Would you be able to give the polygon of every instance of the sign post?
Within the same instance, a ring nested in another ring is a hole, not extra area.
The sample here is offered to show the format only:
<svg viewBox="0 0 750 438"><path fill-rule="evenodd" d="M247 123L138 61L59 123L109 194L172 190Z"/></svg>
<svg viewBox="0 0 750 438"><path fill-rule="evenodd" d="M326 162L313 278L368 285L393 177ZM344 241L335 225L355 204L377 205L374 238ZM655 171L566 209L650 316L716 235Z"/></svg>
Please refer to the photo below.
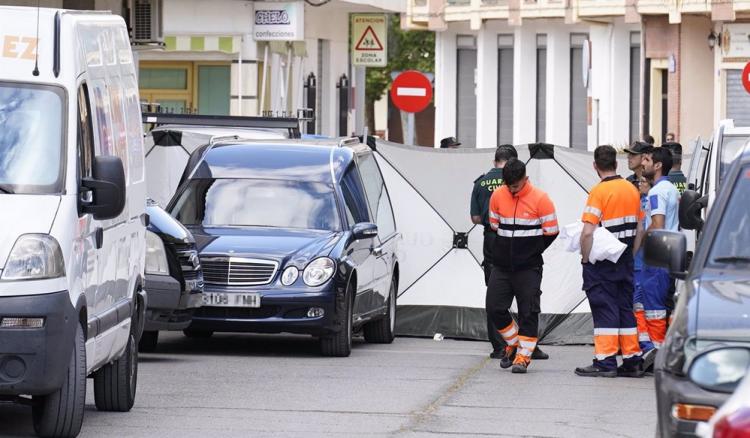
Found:
<svg viewBox="0 0 750 438"><path fill-rule="evenodd" d="M362 67L385 67L387 63L387 16L384 14L351 14L351 39L352 65Z"/></svg>
<svg viewBox="0 0 750 438"><path fill-rule="evenodd" d="M402 111L402 123L406 112L405 134L404 143L412 145L415 143L415 118L414 113L423 111L429 104L432 98L433 91L430 79L422 73L413 70L409 70L397 75L391 86L390 94L392 101L396 107Z"/></svg>
<svg viewBox="0 0 750 438"><path fill-rule="evenodd" d="M742 82L743 86L748 93L750 93L750 62L748 62L745 66L742 73Z"/></svg>

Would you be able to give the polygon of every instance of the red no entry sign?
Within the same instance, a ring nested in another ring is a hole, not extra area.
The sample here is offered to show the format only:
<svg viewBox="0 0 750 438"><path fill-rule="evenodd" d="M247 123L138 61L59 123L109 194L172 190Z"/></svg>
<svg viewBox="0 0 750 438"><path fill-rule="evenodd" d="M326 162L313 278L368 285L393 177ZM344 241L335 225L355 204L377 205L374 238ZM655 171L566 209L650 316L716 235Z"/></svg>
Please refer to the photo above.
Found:
<svg viewBox="0 0 750 438"><path fill-rule="evenodd" d="M749 94L750 92L750 62L748 62L744 68L742 74L742 83L745 89Z"/></svg>
<svg viewBox="0 0 750 438"><path fill-rule="evenodd" d="M392 83L390 94L393 102L396 107L405 112L416 113L425 109L429 104L431 100L433 91L430 81L425 75L417 71L410 70L399 74Z"/></svg>

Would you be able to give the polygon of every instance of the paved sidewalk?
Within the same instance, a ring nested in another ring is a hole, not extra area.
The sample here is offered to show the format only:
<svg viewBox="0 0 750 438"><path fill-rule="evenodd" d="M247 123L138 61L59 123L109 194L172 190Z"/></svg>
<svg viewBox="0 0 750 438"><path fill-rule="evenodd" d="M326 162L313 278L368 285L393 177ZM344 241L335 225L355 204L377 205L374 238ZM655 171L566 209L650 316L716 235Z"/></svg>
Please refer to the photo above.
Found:
<svg viewBox="0 0 750 438"><path fill-rule="evenodd" d="M575 377L573 369L589 361L593 347L543 347L553 359L534 362L527 375L512 375L509 370L500 370L498 361L487 358L488 344L480 342L400 338L390 345L370 345L358 341L350 358L323 358L318 355L317 343L307 337L226 334L203 340L190 340L178 334L164 335L157 354L141 354L137 402L131 413L98 413L93 406L93 382L89 379L86 417L81 437L147 437L170 438L272 437L293 436L318 437L427 437L450 436L631 437L653 436L656 421L653 379L595 379ZM33 436L30 407L0 404L0 436Z"/></svg>

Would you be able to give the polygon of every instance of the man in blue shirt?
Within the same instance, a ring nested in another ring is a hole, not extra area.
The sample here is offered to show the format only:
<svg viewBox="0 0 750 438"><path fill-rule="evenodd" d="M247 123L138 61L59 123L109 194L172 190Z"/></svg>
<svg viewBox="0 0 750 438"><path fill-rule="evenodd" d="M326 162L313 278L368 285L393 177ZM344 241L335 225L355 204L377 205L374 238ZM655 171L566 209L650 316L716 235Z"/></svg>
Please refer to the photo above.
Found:
<svg viewBox="0 0 750 438"><path fill-rule="evenodd" d="M643 163L643 174L654 186L649 190L646 201L646 214L650 222L647 231L662 229L673 231L678 231L678 214L679 192L667 177L673 163L672 155L669 149L665 147L657 147L644 154ZM667 328L667 303L671 280L667 269L643 265L642 298L648 332L651 341L656 349L660 348L664 341ZM647 355L644 351L644 368L651 364L645 362L648 357L652 363L654 354Z"/></svg>

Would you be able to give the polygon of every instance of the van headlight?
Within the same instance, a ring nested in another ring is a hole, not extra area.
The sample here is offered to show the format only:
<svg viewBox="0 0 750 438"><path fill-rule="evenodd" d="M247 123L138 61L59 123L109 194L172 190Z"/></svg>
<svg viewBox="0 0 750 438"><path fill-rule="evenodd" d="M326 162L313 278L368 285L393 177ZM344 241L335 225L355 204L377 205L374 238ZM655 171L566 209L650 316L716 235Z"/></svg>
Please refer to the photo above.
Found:
<svg viewBox="0 0 750 438"><path fill-rule="evenodd" d="M11 251L2 274L1 280L33 280L57 278L64 276L65 272L64 260L60 246L54 238L45 234L26 234L19 237Z"/></svg>
<svg viewBox="0 0 750 438"><path fill-rule="evenodd" d="M320 257L308 264L303 273L303 279L305 284L311 287L316 287L322 285L332 277L335 271L335 265L334 261L327 257Z"/></svg>
<svg viewBox="0 0 750 438"><path fill-rule="evenodd" d="M169 275L169 270L165 247L160 237L151 231L146 231L146 259L145 272L148 274L165 275Z"/></svg>

